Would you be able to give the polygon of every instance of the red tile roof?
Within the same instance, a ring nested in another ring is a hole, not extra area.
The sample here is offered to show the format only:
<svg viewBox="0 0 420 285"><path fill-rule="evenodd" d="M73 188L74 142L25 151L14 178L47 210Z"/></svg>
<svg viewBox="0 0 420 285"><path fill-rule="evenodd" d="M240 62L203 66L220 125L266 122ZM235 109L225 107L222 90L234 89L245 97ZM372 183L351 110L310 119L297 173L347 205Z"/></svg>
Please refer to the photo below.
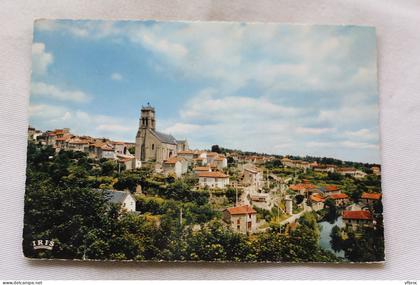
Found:
<svg viewBox="0 0 420 285"><path fill-rule="evenodd" d="M191 150L185 150L177 152L179 154L177 155L182 154L194 154L195 152Z"/></svg>
<svg viewBox="0 0 420 285"><path fill-rule="evenodd" d="M242 205L244 206L239 206L226 209L231 215L249 214L253 214L257 213L253 208L248 205Z"/></svg>
<svg viewBox="0 0 420 285"><path fill-rule="evenodd" d="M113 151L113 148L112 147L107 145L103 145L102 147L101 145L101 149L105 151Z"/></svg>
<svg viewBox="0 0 420 285"><path fill-rule="evenodd" d="M353 219L360 220L372 220L372 214L368 211L362 210L358 210L360 211L343 211L343 213L342 218L344 219L355 220Z"/></svg>
<svg viewBox="0 0 420 285"><path fill-rule="evenodd" d="M302 183L300 184L294 184L289 186L290 189L296 191L300 191L302 190L306 191L311 189L315 189L316 187L316 186L310 183Z"/></svg>
<svg viewBox="0 0 420 285"><path fill-rule="evenodd" d="M175 164L176 162L184 160L185 162L185 159L182 159L178 157L170 157L169 159L164 161L163 163L166 164Z"/></svg>
<svg viewBox="0 0 420 285"><path fill-rule="evenodd" d="M330 191L337 191L339 190L337 186L335 185L328 185L324 187L325 191L329 192Z"/></svg>
<svg viewBox="0 0 420 285"><path fill-rule="evenodd" d="M350 167L344 167L340 168L336 171L341 172L356 171L356 168Z"/></svg>
<svg viewBox="0 0 420 285"><path fill-rule="evenodd" d="M381 198L381 194L379 193L368 193L364 192L361 197L363 199L379 200Z"/></svg>
<svg viewBox="0 0 420 285"><path fill-rule="evenodd" d="M208 171L211 169L207 166L198 166L193 169L195 171Z"/></svg>
<svg viewBox="0 0 420 285"><path fill-rule="evenodd" d="M333 194L329 196L330 198L335 200L336 199L345 199L350 197L346 194L342 193L339 194Z"/></svg>
<svg viewBox="0 0 420 285"><path fill-rule="evenodd" d="M324 198L318 195L311 195L311 197L310 197L312 201L317 202L324 202L325 200Z"/></svg>
<svg viewBox="0 0 420 285"><path fill-rule="evenodd" d="M213 160L218 161L222 161L226 158L221 156L220 156L218 157L217 157Z"/></svg>
<svg viewBox="0 0 420 285"><path fill-rule="evenodd" d="M203 177L216 178L228 178L229 176L221 172L220 172L214 171L216 172L202 172L198 174L199 177Z"/></svg>

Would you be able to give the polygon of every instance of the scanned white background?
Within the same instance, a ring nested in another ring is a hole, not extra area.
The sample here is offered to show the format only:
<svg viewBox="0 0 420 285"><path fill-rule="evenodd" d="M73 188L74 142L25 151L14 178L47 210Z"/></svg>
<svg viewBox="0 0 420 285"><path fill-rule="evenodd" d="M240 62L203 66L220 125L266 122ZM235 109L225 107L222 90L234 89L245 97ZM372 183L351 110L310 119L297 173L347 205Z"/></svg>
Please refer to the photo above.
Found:
<svg viewBox="0 0 420 285"><path fill-rule="evenodd" d="M420 1L355 0L319 1L310 0L268 1L238 1L206 0L192 1L88 0L34 1L2 0L0 4L0 218L0 279L258 279L420 279L420 185L419 181L420 165ZM30 82L31 49L33 21L37 18L199 20L248 21L298 23L371 25L376 27L378 40L383 176L387 262L383 265L331 265L315 264L311 265L287 264L154 264L94 262L44 261L29 261L24 258L21 251L25 173L28 95Z"/></svg>

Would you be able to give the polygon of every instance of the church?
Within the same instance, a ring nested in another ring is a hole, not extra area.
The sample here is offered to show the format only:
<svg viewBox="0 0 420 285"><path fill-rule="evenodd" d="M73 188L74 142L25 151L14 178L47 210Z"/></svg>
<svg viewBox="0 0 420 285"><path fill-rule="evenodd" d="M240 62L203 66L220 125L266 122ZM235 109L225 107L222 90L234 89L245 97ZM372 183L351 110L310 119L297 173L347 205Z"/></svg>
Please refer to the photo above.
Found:
<svg viewBox="0 0 420 285"><path fill-rule="evenodd" d="M172 157L176 156L178 151L188 150L188 142L185 140L177 140L171 135L156 131L156 116L155 109L148 102L147 106L142 106L139 127L136 137L135 158L143 162L148 161L152 161L160 163Z"/></svg>

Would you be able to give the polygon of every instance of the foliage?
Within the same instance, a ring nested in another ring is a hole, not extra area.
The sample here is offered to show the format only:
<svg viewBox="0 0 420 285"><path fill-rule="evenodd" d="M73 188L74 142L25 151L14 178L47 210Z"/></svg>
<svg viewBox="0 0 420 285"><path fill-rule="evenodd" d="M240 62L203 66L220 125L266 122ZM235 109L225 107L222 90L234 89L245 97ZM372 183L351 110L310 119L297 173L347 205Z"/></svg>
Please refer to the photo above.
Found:
<svg viewBox="0 0 420 285"><path fill-rule="evenodd" d="M233 232L221 219L221 213L213 209L209 202L210 190L195 190L196 177L190 176L181 179L155 174L148 167L130 171L118 171L118 166L114 161L105 159L100 160L88 158L86 154L81 152L63 151L56 153L51 147L35 145L29 142L23 242L24 254L29 257L40 258L138 260L183 260L276 261L295 262L306 261L325 262L338 260L332 253L322 250L319 245L319 230L314 213L305 213L299 220L297 228L286 232L284 227L277 226L263 233L248 235ZM381 205L375 204L371 207L377 211L376 219L380 221L374 231L366 231L361 239L355 235L349 235L349 239L337 239L338 243L343 249L350 260L379 260L381 248L383 249L383 228L381 220ZM104 188L135 191L137 185L141 185L143 194L136 196L138 213L128 213L121 210L120 206L109 203L102 193L93 189ZM54 251L34 251L31 245L32 241L39 239L51 239L55 242ZM278 214L276 207L271 211L256 208L259 217L269 221ZM229 188L222 193L232 204L236 195L234 188ZM373 179L363 182L370 191L378 191L377 184ZM360 183L350 179L346 183ZM279 166L274 162L273 167ZM196 229L199 224L201 230Z"/></svg>
<svg viewBox="0 0 420 285"><path fill-rule="evenodd" d="M221 153L221 149L220 149L219 145L212 145L211 150L212 152Z"/></svg>

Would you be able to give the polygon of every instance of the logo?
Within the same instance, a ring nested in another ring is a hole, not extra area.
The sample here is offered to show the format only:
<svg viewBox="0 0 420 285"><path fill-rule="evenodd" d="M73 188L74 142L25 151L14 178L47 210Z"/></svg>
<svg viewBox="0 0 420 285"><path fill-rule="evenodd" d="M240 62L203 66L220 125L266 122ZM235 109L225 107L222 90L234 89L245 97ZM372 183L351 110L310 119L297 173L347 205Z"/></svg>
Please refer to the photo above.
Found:
<svg viewBox="0 0 420 285"><path fill-rule="evenodd" d="M50 240L33 240L32 243L33 249L37 250L40 249L52 250L54 246L54 241Z"/></svg>

